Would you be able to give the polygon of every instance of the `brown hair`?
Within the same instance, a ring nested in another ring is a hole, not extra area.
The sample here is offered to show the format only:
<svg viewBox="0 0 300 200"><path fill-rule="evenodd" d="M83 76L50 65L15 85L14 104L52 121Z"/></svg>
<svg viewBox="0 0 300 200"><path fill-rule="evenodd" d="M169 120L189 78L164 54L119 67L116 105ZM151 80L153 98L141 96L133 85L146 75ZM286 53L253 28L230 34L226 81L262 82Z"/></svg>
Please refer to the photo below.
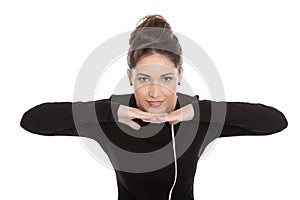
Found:
<svg viewBox="0 0 300 200"><path fill-rule="evenodd" d="M132 32L130 36L129 43L130 47L128 52L127 59L128 65L131 69L135 67L137 62L143 57L157 53L168 57L175 65L179 73L182 65L182 49L177 38L173 33L170 25L165 18L160 15L154 14L156 15L148 15L139 20L137 24L136 29Z"/></svg>

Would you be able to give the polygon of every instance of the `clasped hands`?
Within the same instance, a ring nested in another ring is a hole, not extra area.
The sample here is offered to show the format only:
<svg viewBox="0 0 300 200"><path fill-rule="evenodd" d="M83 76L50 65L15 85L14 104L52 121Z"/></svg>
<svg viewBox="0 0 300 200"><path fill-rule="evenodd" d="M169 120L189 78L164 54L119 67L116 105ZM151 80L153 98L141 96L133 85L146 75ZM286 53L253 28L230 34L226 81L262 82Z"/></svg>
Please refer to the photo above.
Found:
<svg viewBox="0 0 300 200"><path fill-rule="evenodd" d="M117 112L118 118L118 122L123 123L127 125L136 130L140 130L140 125L131 119L138 118L145 122L158 123L168 122L170 124L176 124L182 121L188 121L193 119L194 115L194 110L192 104L189 104L179 109L173 111L169 113L155 113L145 112L137 108L125 106L126 105L120 105Z"/></svg>

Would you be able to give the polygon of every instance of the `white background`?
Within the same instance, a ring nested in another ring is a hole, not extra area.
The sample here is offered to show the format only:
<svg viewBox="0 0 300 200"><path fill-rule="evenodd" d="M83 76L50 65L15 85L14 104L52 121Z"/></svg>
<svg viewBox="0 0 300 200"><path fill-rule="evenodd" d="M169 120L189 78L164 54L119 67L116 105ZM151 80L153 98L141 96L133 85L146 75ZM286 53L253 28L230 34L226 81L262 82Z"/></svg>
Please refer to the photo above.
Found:
<svg viewBox="0 0 300 200"><path fill-rule="evenodd" d="M34 200L63 199L117 199L117 187L114 171L102 165L87 152L78 137L59 136L50 137L31 134L20 127L19 122L24 112L35 105L45 102L72 101L75 81L82 64L90 53L103 42L120 33L134 29L136 22L145 15L157 13L163 15L172 26L173 30L182 33L199 44L208 54L216 66L222 78L227 101L240 101L265 104L276 108L284 113L289 122L288 128L277 134L266 136L243 136L219 139L212 152L206 158L199 161L194 186L195 199L211 200L216 199L246 200L251 199L299 199L300 172L299 155L300 150L298 122L299 104L299 68L300 32L299 28L300 8L296 0L272 1L262 0L242 1L238 0L220 1L215 0L205 1L160 1L51 1L47 2L37 1L13 1L0 2L0 24L1 108L1 130L0 151L1 155L0 186L0 199L30 199ZM125 72L127 66L125 62L119 68ZM199 94L200 98L208 98Z"/></svg>

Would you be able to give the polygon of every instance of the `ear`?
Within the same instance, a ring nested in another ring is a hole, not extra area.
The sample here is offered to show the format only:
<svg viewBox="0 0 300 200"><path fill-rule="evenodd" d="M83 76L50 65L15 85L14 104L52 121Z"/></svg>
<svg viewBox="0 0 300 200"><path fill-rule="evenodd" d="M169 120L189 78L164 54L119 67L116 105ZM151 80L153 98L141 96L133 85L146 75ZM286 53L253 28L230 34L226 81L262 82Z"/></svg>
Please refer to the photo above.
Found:
<svg viewBox="0 0 300 200"><path fill-rule="evenodd" d="M130 69L127 69L127 74L129 81L129 83L132 83L131 78L132 80L132 76L131 71Z"/></svg>
<svg viewBox="0 0 300 200"><path fill-rule="evenodd" d="M181 67L180 72L178 75L178 81L180 82L182 80L182 76L184 71L184 69L185 68Z"/></svg>

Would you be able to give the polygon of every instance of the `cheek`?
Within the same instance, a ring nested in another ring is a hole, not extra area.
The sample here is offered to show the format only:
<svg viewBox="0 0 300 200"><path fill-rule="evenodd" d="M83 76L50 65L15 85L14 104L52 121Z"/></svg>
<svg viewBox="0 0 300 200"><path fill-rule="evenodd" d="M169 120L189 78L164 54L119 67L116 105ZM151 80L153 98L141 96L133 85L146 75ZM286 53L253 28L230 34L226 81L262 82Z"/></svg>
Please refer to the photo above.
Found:
<svg viewBox="0 0 300 200"><path fill-rule="evenodd" d="M172 96L176 94L176 88L177 90L176 85L177 84L171 84L163 86L161 92L162 90L162 93L166 96Z"/></svg>
<svg viewBox="0 0 300 200"><path fill-rule="evenodd" d="M143 96L147 95L150 89L150 85L148 84L136 84L136 87L134 88L134 92L140 96L138 97L143 97Z"/></svg>
<svg viewBox="0 0 300 200"><path fill-rule="evenodd" d="M136 99L137 102L143 101L146 97L148 93L148 91L146 87L138 87L140 88L136 88L135 87L134 92Z"/></svg>

